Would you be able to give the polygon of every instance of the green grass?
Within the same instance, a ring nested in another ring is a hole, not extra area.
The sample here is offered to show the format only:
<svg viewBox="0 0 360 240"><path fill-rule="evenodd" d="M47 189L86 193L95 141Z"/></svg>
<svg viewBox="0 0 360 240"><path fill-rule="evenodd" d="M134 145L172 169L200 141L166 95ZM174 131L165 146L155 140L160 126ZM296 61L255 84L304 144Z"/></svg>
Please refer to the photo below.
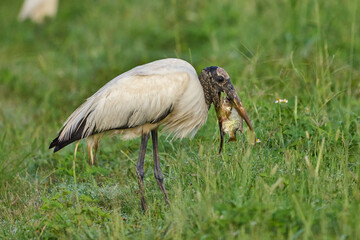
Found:
<svg viewBox="0 0 360 240"><path fill-rule="evenodd" d="M16 18L21 2L2 0L0 5L0 238L5 239L215 239L360 239L359 143L360 139L360 5L357 0L339 1L332 0L276 1L189 1L113 1L109 0L61 1L57 18L39 26L29 22L19 23ZM47 147L71 112L100 87L117 75L137 65L165 57L179 57L192 63L199 73L206 66L219 65L228 71L248 112L261 143L253 147L248 145L243 135L236 143L226 144L223 155L218 157L219 138L215 115L212 108L207 122L192 140L187 139L170 141L164 135L160 137L160 158L171 205L166 207L153 175L152 151L149 143L145 164L146 170L145 185L148 211L142 215L135 169L140 140L122 141L117 137L109 137L102 140L97 167L90 168L87 164L86 146L81 142L74 174L73 163L74 144L53 155ZM289 99L288 104L274 104L277 97Z"/></svg>

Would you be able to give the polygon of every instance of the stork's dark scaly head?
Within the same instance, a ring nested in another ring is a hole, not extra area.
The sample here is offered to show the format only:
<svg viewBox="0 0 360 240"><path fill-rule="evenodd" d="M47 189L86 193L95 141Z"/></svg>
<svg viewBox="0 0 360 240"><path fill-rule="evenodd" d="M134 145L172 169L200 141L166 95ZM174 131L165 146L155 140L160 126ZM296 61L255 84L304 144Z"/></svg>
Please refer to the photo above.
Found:
<svg viewBox="0 0 360 240"><path fill-rule="evenodd" d="M230 77L226 71L222 67L210 66L212 67L207 67L203 69L199 77L199 79L204 90L205 98L208 108L213 103L219 120L219 116L221 92L224 92L228 97L231 102L239 114L246 122L251 131L254 131L252 125L239 97L232 83L231 82Z"/></svg>

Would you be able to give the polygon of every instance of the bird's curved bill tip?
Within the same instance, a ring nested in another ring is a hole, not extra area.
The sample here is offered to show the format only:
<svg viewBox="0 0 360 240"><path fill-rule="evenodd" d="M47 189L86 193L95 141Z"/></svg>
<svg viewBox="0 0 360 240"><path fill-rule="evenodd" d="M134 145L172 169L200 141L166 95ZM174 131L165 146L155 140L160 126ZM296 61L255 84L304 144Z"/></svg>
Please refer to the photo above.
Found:
<svg viewBox="0 0 360 240"><path fill-rule="evenodd" d="M254 146L256 143L256 136L253 127L247 114L245 109L242 104L239 97L238 98L237 94L231 99L233 102L234 106L238 113L245 121L251 131L250 134L251 132L250 136L248 133L248 139L249 143L253 144Z"/></svg>

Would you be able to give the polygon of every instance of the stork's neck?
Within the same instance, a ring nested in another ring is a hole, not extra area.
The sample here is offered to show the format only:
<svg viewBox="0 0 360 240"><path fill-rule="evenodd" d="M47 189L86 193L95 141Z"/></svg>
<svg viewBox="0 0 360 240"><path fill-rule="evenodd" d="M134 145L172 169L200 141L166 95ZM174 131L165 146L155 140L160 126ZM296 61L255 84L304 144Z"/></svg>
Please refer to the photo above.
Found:
<svg viewBox="0 0 360 240"><path fill-rule="evenodd" d="M202 86L204 93L205 101L208 108L208 110L211 106L212 101L213 103L213 89L211 88L210 81L210 73L204 69L199 76L199 80Z"/></svg>

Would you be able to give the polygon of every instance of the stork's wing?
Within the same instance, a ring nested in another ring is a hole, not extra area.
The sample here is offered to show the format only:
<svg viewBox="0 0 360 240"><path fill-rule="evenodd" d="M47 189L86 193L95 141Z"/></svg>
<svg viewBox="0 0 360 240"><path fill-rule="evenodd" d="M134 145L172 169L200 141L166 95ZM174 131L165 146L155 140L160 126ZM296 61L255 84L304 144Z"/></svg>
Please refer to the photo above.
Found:
<svg viewBox="0 0 360 240"><path fill-rule="evenodd" d="M73 112L66 122L58 137L51 143L50 148L55 147L54 151L58 151L65 146L79 139L103 132L116 129L125 129L137 127L147 123L157 123L166 117L173 109L179 98L187 87L190 77L187 72L176 72L176 73L145 75L130 75L120 76L107 84L92 96L83 104Z"/></svg>

